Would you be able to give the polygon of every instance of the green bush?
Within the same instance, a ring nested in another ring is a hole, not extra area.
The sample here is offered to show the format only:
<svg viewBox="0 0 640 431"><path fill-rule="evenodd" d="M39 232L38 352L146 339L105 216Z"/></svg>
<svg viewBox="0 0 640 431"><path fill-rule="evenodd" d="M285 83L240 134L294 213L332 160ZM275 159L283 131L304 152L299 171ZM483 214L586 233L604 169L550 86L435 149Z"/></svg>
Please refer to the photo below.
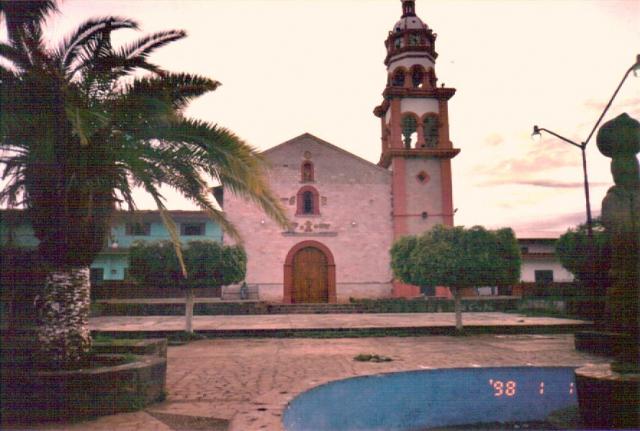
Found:
<svg viewBox="0 0 640 431"><path fill-rule="evenodd" d="M577 281L582 287L582 295L605 295L612 282L609 276L611 268L611 244L609 236L603 228L600 218L595 218L593 222L593 237L588 236L586 224L581 224L574 229L570 229L556 241L556 254L562 266L574 275Z"/></svg>
<svg viewBox="0 0 640 431"><path fill-rule="evenodd" d="M439 225L419 237L403 237L394 243L391 250L391 265L395 276L403 282L420 286L448 286L454 288L460 288L482 286L507 286L516 283L520 277L521 257L519 247L512 230L508 228L496 230L487 230L478 225L468 229L461 227L447 227Z"/></svg>
<svg viewBox="0 0 640 431"><path fill-rule="evenodd" d="M135 242L130 249L129 257L130 261L129 274L138 281L149 286L166 287L198 288L222 286L242 281L246 273L246 254L241 246L226 246L214 241L197 241L189 242L183 250L184 263L187 269L187 278L183 277L173 245L170 241L161 241L153 243Z"/></svg>

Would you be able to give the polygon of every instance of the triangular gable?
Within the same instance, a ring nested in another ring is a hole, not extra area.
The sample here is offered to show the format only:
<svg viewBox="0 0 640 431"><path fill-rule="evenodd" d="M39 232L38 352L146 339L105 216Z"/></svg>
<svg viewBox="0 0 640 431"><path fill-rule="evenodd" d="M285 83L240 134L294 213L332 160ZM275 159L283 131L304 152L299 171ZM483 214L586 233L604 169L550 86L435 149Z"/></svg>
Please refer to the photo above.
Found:
<svg viewBox="0 0 640 431"><path fill-rule="evenodd" d="M313 140L318 144L345 155L354 160L367 166L386 173L390 175L391 173L386 169L382 167L345 150L319 138L307 132L300 135L268 149L262 152L261 154L267 156L269 153L287 146L291 144L296 143L300 140L306 138Z"/></svg>

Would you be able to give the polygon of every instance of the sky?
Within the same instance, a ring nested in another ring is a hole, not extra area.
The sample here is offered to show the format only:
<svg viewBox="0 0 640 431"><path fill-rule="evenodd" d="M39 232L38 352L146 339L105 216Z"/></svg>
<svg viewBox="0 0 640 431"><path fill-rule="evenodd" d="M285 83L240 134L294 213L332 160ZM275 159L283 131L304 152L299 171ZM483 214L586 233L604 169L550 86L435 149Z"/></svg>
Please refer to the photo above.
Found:
<svg viewBox="0 0 640 431"><path fill-rule="evenodd" d="M585 220L585 202L580 150L546 134L538 142L531 138L533 124L547 128L577 142L585 141L615 89L640 52L640 1L592 0L416 0L416 13L438 35L436 71L440 83L458 90L449 103L450 138L461 153L452 161L454 206L457 210L455 225L512 226L520 236L561 233ZM381 103L386 77L384 40L401 14L401 0L93 0L65 0L60 14L49 19L47 35L53 44L81 22L95 16L125 16L139 21L141 32L120 31L124 43L149 32L171 29L185 29L189 37L156 51L150 60L170 71L197 73L223 82L221 88L191 103L187 115L229 128L261 151L308 132L376 164L380 155L380 124L372 109ZM593 214L599 214L602 199L611 185L610 160L598 153L594 135L586 149ZM628 77L603 121L625 112L640 120L640 73ZM166 189L169 209L194 209L188 202ZM139 207L155 208L151 200L140 194Z"/></svg>

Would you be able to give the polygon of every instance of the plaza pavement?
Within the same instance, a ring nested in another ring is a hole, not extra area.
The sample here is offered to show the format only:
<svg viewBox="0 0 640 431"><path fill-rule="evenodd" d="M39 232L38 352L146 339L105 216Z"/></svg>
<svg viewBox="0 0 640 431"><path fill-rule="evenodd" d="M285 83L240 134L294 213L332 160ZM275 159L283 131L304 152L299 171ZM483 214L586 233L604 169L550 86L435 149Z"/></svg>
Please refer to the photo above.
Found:
<svg viewBox="0 0 640 431"><path fill-rule="evenodd" d="M49 430L128 431L151 430L165 431L208 430L282 430L281 419L287 403L300 393L318 385L337 379L387 372L439 368L500 366L579 366L590 363L603 363L607 360L574 350L572 334L535 335L519 334L515 335L478 335L458 337L438 336L320 339L316 338L224 338L200 340L182 346L170 347L168 351L167 398L165 402L153 405L140 412L115 415L78 423L59 425L51 424L36 428ZM183 318L178 317L108 318L91 319L92 328L109 328L124 322L127 327L143 328L150 322L170 328L183 326ZM339 319L334 315L288 315L279 321L271 319L278 316L237 316L249 324L255 324L254 318L268 318L262 325L301 324L306 320L316 322ZM404 318L414 324L428 321L432 324L450 324L451 313L426 317L421 314L387 315L386 324L405 324ZM532 319L524 316L495 313L464 313L465 323L507 322ZM353 361L353 357L363 352L391 357L393 362L374 363ZM223 322L199 315L196 319L196 329ZM343 319L372 323L383 317L359 315L349 315ZM240 325L240 320L230 319L229 326ZM550 324L560 319L538 321ZM219 316L226 319L236 316Z"/></svg>
<svg viewBox="0 0 640 431"><path fill-rule="evenodd" d="M454 329L455 317L454 313L342 313L340 314L294 314L194 316L193 325L195 331L213 335L271 335L286 332L293 334L297 331L324 330L387 329L410 329L427 332L431 331L436 332L447 328ZM484 329L498 332L502 329L509 328L526 330L530 329L535 332L558 329L568 332L584 327L588 327L591 323L579 320L544 317L530 317L518 314L493 312L491 313L467 312L462 314L464 326L469 329ZM105 332L138 332L167 333L184 330L186 319L182 316L106 316L90 318L90 330Z"/></svg>

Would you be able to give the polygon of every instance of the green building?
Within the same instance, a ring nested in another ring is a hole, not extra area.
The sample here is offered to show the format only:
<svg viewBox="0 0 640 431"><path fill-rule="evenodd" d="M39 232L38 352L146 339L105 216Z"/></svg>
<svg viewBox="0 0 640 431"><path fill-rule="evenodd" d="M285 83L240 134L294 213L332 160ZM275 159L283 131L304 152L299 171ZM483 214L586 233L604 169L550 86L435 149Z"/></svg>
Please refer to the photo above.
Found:
<svg viewBox="0 0 640 431"><path fill-rule="evenodd" d="M129 248L134 241L141 240L150 242L164 240L170 240L170 235L163 223L159 211L121 211L116 213L110 229L110 234L107 242L104 247L91 266L91 273L92 281L113 280L126 280L129 266ZM214 222L202 211L170 211L169 213L177 225L182 243L197 240L209 240L222 242L222 232L219 226ZM32 248L37 247L38 243L30 224L23 210L1 210L0 215L0 242L1 246Z"/></svg>

